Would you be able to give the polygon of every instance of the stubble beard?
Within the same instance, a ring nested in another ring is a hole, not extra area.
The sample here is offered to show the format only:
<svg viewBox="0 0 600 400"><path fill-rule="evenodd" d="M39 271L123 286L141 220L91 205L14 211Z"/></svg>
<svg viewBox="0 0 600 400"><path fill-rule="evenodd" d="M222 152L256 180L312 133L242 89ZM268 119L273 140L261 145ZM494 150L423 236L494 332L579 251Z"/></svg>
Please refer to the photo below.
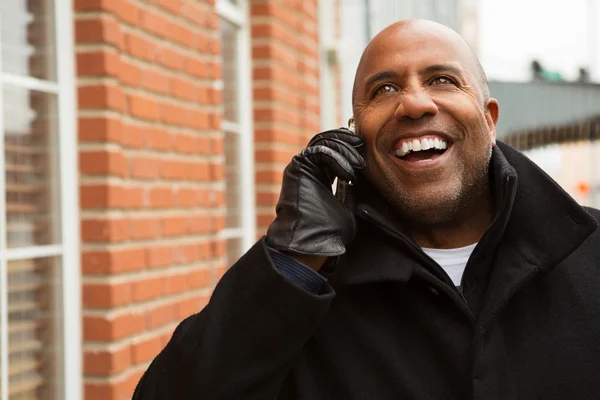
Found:
<svg viewBox="0 0 600 400"><path fill-rule="evenodd" d="M489 166L492 154L492 147L490 146L484 156L468 163L463 162L457 173L452 175L449 181L438 190L428 193L427 197L406 190L399 182L394 172L388 169L383 169L383 182L374 182L384 196L396 209L401 217L408 222L420 225L448 225L459 219L466 213L471 212L481 198L489 193Z"/></svg>

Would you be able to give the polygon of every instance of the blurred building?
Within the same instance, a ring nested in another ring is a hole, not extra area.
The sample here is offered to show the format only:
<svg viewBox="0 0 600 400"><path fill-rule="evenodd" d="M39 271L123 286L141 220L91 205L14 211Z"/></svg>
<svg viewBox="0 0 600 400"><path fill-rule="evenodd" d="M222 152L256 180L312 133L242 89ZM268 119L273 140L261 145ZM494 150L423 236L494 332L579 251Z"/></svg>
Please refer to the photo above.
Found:
<svg viewBox="0 0 600 400"><path fill-rule="evenodd" d="M339 124L338 62L335 44L339 37L337 3L312 0L73 0L13 0L0 2L0 166L0 188L5 194L0 201L0 399L104 400L129 398L143 371L166 343L179 321L204 307L218 278L263 231L273 218L283 167L321 126L321 105L325 103L327 124Z"/></svg>

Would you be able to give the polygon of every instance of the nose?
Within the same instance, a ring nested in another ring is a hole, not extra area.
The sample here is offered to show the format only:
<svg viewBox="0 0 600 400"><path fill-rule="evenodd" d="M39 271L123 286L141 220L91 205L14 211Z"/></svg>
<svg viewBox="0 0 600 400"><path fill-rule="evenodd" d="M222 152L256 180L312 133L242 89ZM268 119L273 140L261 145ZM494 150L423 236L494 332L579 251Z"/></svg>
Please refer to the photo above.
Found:
<svg viewBox="0 0 600 400"><path fill-rule="evenodd" d="M395 111L395 117L398 119L408 118L416 120L426 116L433 116L437 114L438 108L426 91L422 90L417 90L403 95Z"/></svg>

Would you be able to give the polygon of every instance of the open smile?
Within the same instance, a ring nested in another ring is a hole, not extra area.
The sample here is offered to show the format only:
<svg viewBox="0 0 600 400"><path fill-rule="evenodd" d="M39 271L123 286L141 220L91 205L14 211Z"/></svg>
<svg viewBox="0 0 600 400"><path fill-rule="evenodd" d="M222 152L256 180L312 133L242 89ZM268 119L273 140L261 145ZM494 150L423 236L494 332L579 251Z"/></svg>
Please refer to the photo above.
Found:
<svg viewBox="0 0 600 400"><path fill-rule="evenodd" d="M409 138L401 140L397 145L392 156L397 164L406 169L420 170L425 169L432 169L441 165L449 156L452 151L453 144L450 140L434 135L429 135L417 138Z"/></svg>

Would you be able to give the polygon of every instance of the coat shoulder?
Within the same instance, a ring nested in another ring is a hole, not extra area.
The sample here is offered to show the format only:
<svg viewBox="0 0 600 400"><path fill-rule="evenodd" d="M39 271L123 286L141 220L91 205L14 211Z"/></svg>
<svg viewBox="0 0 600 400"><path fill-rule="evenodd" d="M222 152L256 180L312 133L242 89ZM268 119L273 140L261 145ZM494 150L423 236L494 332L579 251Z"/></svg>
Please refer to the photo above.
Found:
<svg viewBox="0 0 600 400"><path fill-rule="evenodd" d="M600 209L598 209L590 207L585 206L584 209L595 219L599 222L600 222Z"/></svg>

